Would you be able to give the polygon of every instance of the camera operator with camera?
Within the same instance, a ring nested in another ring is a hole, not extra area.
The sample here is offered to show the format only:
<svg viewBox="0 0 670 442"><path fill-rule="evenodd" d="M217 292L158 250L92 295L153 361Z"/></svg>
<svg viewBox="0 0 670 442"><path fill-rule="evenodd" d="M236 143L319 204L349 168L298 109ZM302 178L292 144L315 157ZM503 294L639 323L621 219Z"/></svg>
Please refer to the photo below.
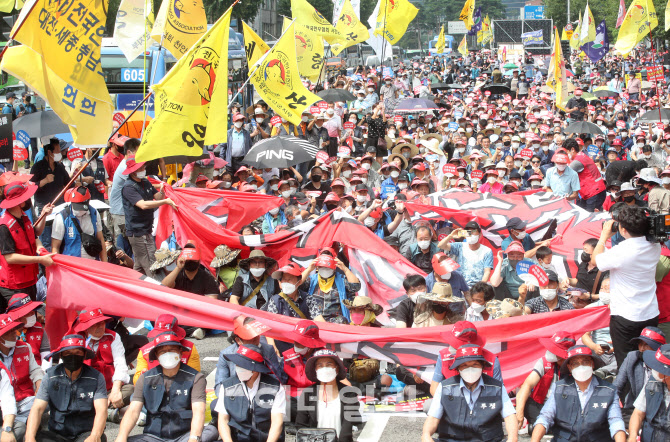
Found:
<svg viewBox="0 0 670 442"><path fill-rule="evenodd" d="M600 238L592 254L592 262L602 271L610 270L610 292L611 296L610 307L611 312L610 329L617 365L620 366L628 353L636 348L629 341L638 336L646 326L657 326L659 318L659 310L656 295L655 274L661 251L660 243L647 240L646 236L650 231L650 221L644 208L629 206L622 208L618 215L618 222L611 220L604 223ZM605 250L605 243L618 231L624 240L609 250Z"/></svg>

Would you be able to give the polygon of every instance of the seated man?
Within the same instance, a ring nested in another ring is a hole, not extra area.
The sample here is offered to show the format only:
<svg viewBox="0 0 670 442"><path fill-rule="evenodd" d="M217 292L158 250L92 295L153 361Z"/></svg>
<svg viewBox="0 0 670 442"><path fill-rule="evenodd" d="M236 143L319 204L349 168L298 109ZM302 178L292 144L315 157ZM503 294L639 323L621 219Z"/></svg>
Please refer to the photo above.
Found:
<svg viewBox="0 0 670 442"><path fill-rule="evenodd" d="M432 291L424 296L418 298L416 307L414 313L413 328L426 327L453 324L463 319L465 311L465 304L464 300L453 296L452 290L450 285L446 283L436 283Z"/></svg>
<svg viewBox="0 0 670 442"><path fill-rule="evenodd" d="M309 314L308 308L305 298L300 292L299 288L302 283L302 273L303 269L297 264L291 262L272 273L272 278L280 282L281 291L277 294L271 297L266 306L268 312L290 317L297 318L307 319ZM274 346L277 352L282 353L294 347L291 343L268 338L268 343Z"/></svg>
<svg viewBox="0 0 670 442"><path fill-rule="evenodd" d="M576 344L575 340L568 332L556 332L549 338L542 338L538 340L546 350L545 355L535 363L533 369L527 377L517 393L516 402L517 420L520 428L522 429L524 418L528 419L529 430L532 434L532 428L546 399L549 389L560 377L560 368L567 355L568 349Z"/></svg>
<svg viewBox="0 0 670 442"><path fill-rule="evenodd" d="M467 299L469 289L468 285L463 276L458 270L461 266L455 261L442 252L440 252L433 255L431 269L432 271L426 276L426 286L428 291L432 291L435 282L440 282L449 283L455 296Z"/></svg>
<svg viewBox="0 0 670 442"><path fill-rule="evenodd" d="M24 293L17 293L10 298L7 311L12 320L20 322L24 324L24 329L23 334L24 340L30 347L37 364L47 368L51 366L51 362L41 359L49 353L49 343L48 336L42 324L37 321L37 310L44 304L41 302L32 301L28 295Z"/></svg>
<svg viewBox="0 0 670 442"><path fill-rule="evenodd" d="M407 298L402 300L396 309L396 313L395 317L396 321L396 328L411 328L414 320L414 313L419 297L425 297L427 290L425 277L419 275L411 274L406 276L403 282L403 287L405 290Z"/></svg>
<svg viewBox="0 0 670 442"><path fill-rule="evenodd" d="M153 348L149 354L149 361L158 360L160 365L151 369L140 376L136 384L131 403L120 424L116 442L134 441L139 442L186 442L192 440L196 442L212 442L218 439L216 429L212 426L205 426L206 379L203 374L182 363L180 353L190 350L180 344L181 339L174 333L166 332L156 337L153 342ZM142 435L129 436L137 422L143 407L146 409L146 424Z"/></svg>
<svg viewBox="0 0 670 442"><path fill-rule="evenodd" d="M582 343L590 348L594 353L596 358L600 359L603 365L597 372L606 375L616 375L618 369L614 353L613 345L609 325L603 328L587 332L582 335ZM599 294L592 294L594 298L598 296L598 300L585 306L585 308L593 308L606 305L609 307L610 301L610 282L609 275L602 280ZM627 420L625 413L623 418ZM580 297L579 301L582 301Z"/></svg>
<svg viewBox="0 0 670 442"><path fill-rule="evenodd" d="M487 310L490 301L494 300L495 294L493 288L490 284L482 282L477 282L471 287L469 299L470 303L465 315L465 320L471 322L477 322L491 319L495 319L492 316Z"/></svg>
<svg viewBox="0 0 670 442"><path fill-rule="evenodd" d="M84 359L92 359L96 355L86 347L84 337L77 334L64 335L58 348L46 357L50 359L55 355L59 355L61 363L50 368L42 380L28 418L25 438L25 442L73 442L96 441L107 442L104 432L108 406L107 392L104 376L88 365L84 364ZM41 420L48 406L49 408L48 430L40 430Z"/></svg>
<svg viewBox="0 0 670 442"><path fill-rule="evenodd" d="M643 361L652 371L653 375L648 381L634 403L634 412L630 419L629 434L629 441L636 441L640 429L642 429L641 442L670 440L669 421L665 399L669 396L670 370L670 344L664 344L656 351L643 351Z"/></svg>
<svg viewBox="0 0 670 442"><path fill-rule="evenodd" d="M0 367L3 371L0 383L0 406L2 410L3 428L3 442L7 436L13 435L17 441L23 441L26 430L26 422L35 398L35 389L39 387L44 374L34 358L29 345L24 342L17 340L17 331L23 327L22 323L11 319L9 315L1 314L0 319ZM12 430L6 431L10 426Z"/></svg>
<svg viewBox="0 0 670 442"><path fill-rule="evenodd" d="M638 338L632 340L637 341L638 349L628 353L617 374L614 384L617 388L617 392L623 403L622 414L625 421L629 420L634 410L634 403L644 388L646 383L651 377L652 369L643 362L643 353L650 350L654 352L667 342L664 334L659 328L647 325Z"/></svg>
<svg viewBox="0 0 670 442"><path fill-rule="evenodd" d="M416 242L410 245L405 256L410 262L428 274L432 269L432 258L439 250L436 243L432 241L433 231L427 226L419 226L416 231Z"/></svg>
<svg viewBox="0 0 670 442"><path fill-rule="evenodd" d="M517 273L517 265L524 257L524 250L522 244L517 241L512 241L505 250L507 257L503 259L503 254L502 250L497 253L498 262L494 271L491 277L491 285L498 290L498 299L510 297L517 300L523 304L525 301L525 292L522 296L518 288L524 283Z"/></svg>
<svg viewBox="0 0 670 442"><path fill-rule="evenodd" d="M265 256L264 252L260 250L252 250L248 258L240 260L239 265L240 269L237 277L232 287L230 299L231 303L258 309L262 308L273 295L279 292L279 283L270 276L277 264L274 259Z"/></svg>
<svg viewBox="0 0 670 442"><path fill-rule="evenodd" d="M461 267L461 271L469 287L479 281L488 282L493 266L493 254L491 249L481 244L482 229L477 222L471 221L466 224L464 229L456 229L438 243L438 247L450 253ZM464 242L450 242L459 235L464 230L466 235Z"/></svg>
<svg viewBox="0 0 670 442"><path fill-rule="evenodd" d="M551 312L552 311L567 310L574 309L574 306L566 299L558 295L558 291L557 291L559 283L558 276L553 270L546 270L545 272L549 280L546 286L541 286L539 291L541 296L527 301L524 309L526 314Z"/></svg>
<svg viewBox="0 0 670 442"><path fill-rule="evenodd" d="M285 410L285 393L277 379L270 374L270 370L264 363L264 358L257 346L251 345L243 345L238 347L236 353L224 355L226 359L235 365L235 374L223 382L218 393L219 400L215 410L218 414L218 425L220 437L223 442L244 441L252 442L259 441L275 442L284 440L283 425Z"/></svg>
<svg viewBox="0 0 670 442"><path fill-rule="evenodd" d="M621 411L615 389L613 385L593 375L593 370L600 365L589 348L582 344L569 348L567 357L561 368L562 378L551 386L545 403L536 422L532 435L531 442L540 442L549 429L553 431L555 441L596 440L609 440L613 439L617 442L624 442L626 438L625 426L621 416Z"/></svg>

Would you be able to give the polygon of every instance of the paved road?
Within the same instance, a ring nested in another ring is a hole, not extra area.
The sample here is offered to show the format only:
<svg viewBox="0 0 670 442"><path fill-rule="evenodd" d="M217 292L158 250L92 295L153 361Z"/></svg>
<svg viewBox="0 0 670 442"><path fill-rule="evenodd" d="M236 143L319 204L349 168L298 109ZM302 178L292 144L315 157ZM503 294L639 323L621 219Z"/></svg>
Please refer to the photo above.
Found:
<svg viewBox="0 0 670 442"><path fill-rule="evenodd" d="M358 442L408 442L420 440L421 431L424 419L424 415L420 412L414 415L377 413L368 417L368 421L360 433ZM208 375L214 371L216 366L216 360L220 351L229 345L226 334L210 336L200 341L195 341L201 360L203 374ZM113 442L118 434L118 424L108 423L105 433L109 442ZM142 428L137 426L130 435L141 434ZM285 442L294 442L294 437L288 436ZM530 437L522 436L519 441L529 441ZM213 388L213 384L208 384L208 388Z"/></svg>

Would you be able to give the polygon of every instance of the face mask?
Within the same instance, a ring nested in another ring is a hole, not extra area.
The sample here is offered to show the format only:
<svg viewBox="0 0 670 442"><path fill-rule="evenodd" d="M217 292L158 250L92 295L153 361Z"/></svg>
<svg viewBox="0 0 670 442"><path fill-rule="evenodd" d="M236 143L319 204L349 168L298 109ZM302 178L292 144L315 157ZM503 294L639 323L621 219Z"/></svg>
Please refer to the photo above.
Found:
<svg viewBox="0 0 670 442"><path fill-rule="evenodd" d="M62 155L61 153L57 153L55 154L54 155L54 162L58 162L62 160Z"/></svg>
<svg viewBox="0 0 670 442"><path fill-rule="evenodd" d="M478 243L479 239L479 235L474 235L466 238L466 243L470 245L473 245Z"/></svg>
<svg viewBox="0 0 670 442"><path fill-rule="evenodd" d="M621 134L621 136L625 138L626 136L627 138L628 133L624 131L622 131Z"/></svg>
<svg viewBox="0 0 670 442"><path fill-rule="evenodd" d="M294 293L296 289L296 285L295 284L287 283L281 283L280 286L281 289L284 294L289 294Z"/></svg>
<svg viewBox="0 0 670 442"><path fill-rule="evenodd" d="M470 306L470 307L474 312L478 314L485 310L485 305L480 304L476 303L473 302Z"/></svg>
<svg viewBox="0 0 670 442"><path fill-rule="evenodd" d="M322 175L320 175L316 174L318 175L313 175L311 176L311 180L314 182L320 182L322 179Z"/></svg>
<svg viewBox="0 0 670 442"><path fill-rule="evenodd" d="M290 194L291 196L295 194L297 192L297 188L295 187L291 187L290 190Z"/></svg>
<svg viewBox="0 0 670 442"><path fill-rule="evenodd" d="M459 150L458 151L462 154L465 152L466 148L465 147L461 147L457 149Z"/></svg>
<svg viewBox="0 0 670 442"><path fill-rule="evenodd" d="M232 186L232 182L228 181L223 181L222 185L223 185L224 188L230 188Z"/></svg>
<svg viewBox="0 0 670 442"><path fill-rule="evenodd" d="M408 185L406 184L408 183L399 183L398 186L399 189L402 190L406 189Z"/></svg>
<svg viewBox="0 0 670 442"><path fill-rule="evenodd" d="M299 348L294 345L294 352L300 355L305 355L309 350L309 348L307 347L303 347Z"/></svg>
<svg viewBox="0 0 670 442"><path fill-rule="evenodd" d="M235 128L239 129L240 128L243 126L243 122L235 122L234 124Z"/></svg>
<svg viewBox="0 0 670 442"><path fill-rule="evenodd" d="M187 271L192 272L198 269L199 267L199 261L188 260L185 262L184 269Z"/></svg>
<svg viewBox="0 0 670 442"><path fill-rule="evenodd" d="M537 124L535 123L531 123L530 126L532 128L536 128Z"/></svg>
<svg viewBox="0 0 670 442"><path fill-rule="evenodd" d="M77 371L83 366L84 362L84 355L79 355L71 354L66 356L61 356L61 359L64 366L68 371L73 372Z"/></svg>
<svg viewBox="0 0 670 442"><path fill-rule="evenodd" d="M623 197L623 201L628 203L634 201L635 197L634 195L629 195L631 196L627 196Z"/></svg>
<svg viewBox="0 0 670 442"><path fill-rule="evenodd" d="M139 171L141 172L136 172L135 174L138 179L142 179L146 177L146 171Z"/></svg>
<svg viewBox="0 0 670 442"><path fill-rule="evenodd" d="M73 215L76 217L83 217L87 212L88 211L82 210L72 210Z"/></svg>
<svg viewBox="0 0 670 442"><path fill-rule="evenodd" d="M353 312L350 313L350 314L352 322L355 324L362 324L365 318L365 313Z"/></svg>
<svg viewBox="0 0 670 442"><path fill-rule="evenodd" d="M541 289L540 292L541 297L546 301L550 301L556 298L557 294L557 290L555 289Z"/></svg>
<svg viewBox="0 0 670 442"><path fill-rule="evenodd" d="M337 369L330 367L323 367L316 370L316 376L319 381L323 383L328 383L332 381L336 378L337 374Z"/></svg>
<svg viewBox="0 0 670 442"><path fill-rule="evenodd" d="M554 123L554 127L560 127L560 123Z"/></svg>
<svg viewBox="0 0 670 442"><path fill-rule="evenodd" d="M587 252L582 252L581 257L581 261L586 263L590 261L591 259L591 254L585 253Z"/></svg>
<svg viewBox="0 0 670 442"><path fill-rule="evenodd" d="M662 177L662 183L665 184L670 184L670 177Z"/></svg>
<svg viewBox="0 0 670 442"><path fill-rule="evenodd" d="M437 304L433 306L433 309L434 313L438 314L442 314L447 312L447 306L441 304Z"/></svg>
<svg viewBox="0 0 670 442"><path fill-rule="evenodd" d="M599 120L595 123L599 126L602 126L602 122L603 121Z"/></svg>
<svg viewBox="0 0 670 442"><path fill-rule="evenodd" d="M287 198L289 198L291 195L291 191L289 190L285 191L282 191L281 193L282 197Z"/></svg>
<svg viewBox="0 0 670 442"><path fill-rule="evenodd" d="M265 120L264 119L259 117L254 119L256 120L255 121L260 124L261 123Z"/></svg>
<svg viewBox="0 0 670 442"><path fill-rule="evenodd" d="M36 323L37 322L35 314L32 314L32 315L26 318L26 321L25 328L29 328L33 327Z"/></svg>
<svg viewBox="0 0 670 442"><path fill-rule="evenodd" d="M525 139L525 133L521 133L520 135L519 133L519 137L522 139Z"/></svg>
<svg viewBox="0 0 670 442"><path fill-rule="evenodd" d="M468 127L467 129L466 127L466 132L470 133L474 130L470 127Z"/></svg>
<svg viewBox="0 0 670 442"><path fill-rule="evenodd" d="M364 225L367 227L372 227L375 223L375 222L374 218L370 217L369 217L364 220Z"/></svg>
<svg viewBox="0 0 670 442"><path fill-rule="evenodd" d="M538 187L542 184L540 183L542 182L534 181L530 183L531 185L531 187Z"/></svg>
<svg viewBox="0 0 670 442"><path fill-rule="evenodd" d="M178 365L180 361L180 357L179 353L175 352L168 352L164 353L158 357L159 362L162 367L166 369L170 369L174 368Z"/></svg>
<svg viewBox="0 0 670 442"><path fill-rule="evenodd" d="M357 195L356 199L358 203L363 203L367 200L367 196L365 195Z"/></svg>
<svg viewBox="0 0 670 442"><path fill-rule="evenodd" d="M398 178L400 174L400 173L401 172L393 170L395 171L391 171L390 176L393 178Z"/></svg>
<svg viewBox="0 0 670 442"><path fill-rule="evenodd" d="M652 375L653 377L656 381L663 382L664 378L661 377L660 373L655 370L652 369Z"/></svg>
<svg viewBox="0 0 670 442"><path fill-rule="evenodd" d="M514 149L518 149L520 147L520 143L516 142L514 142L513 141L512 146Z"/></svg>
<svg viewBox="0 0 670 442"><path fill-rule="evenodd" d="M349 170L345 170L347 171L343 171L342 174L343 177L348 179L351 175L351 171Z"/></svg>
<svg viewBox="0 0 670 442"><path fill-rule="evenodd" d="M301 221L302 219L302 218L301 214L298 214L294 216L294 220Z"/></svg>
<svg viewBox="0 0 670 442"><path fill-rule="evenodd" d="M482 372L482 368L474 367L469 367L458 371L464 382L470 383L474 383L480 379Z"/></svg>
<svg viewBox="0 0 670 442"><path fill-rule="evenodd" d="M237 376L240 381L245 382L249 380L253 375L253 371L237 366L235 366L235 371Z"/></svg>
<svg viewBox="0 0 670 442"><path fill-rule="evenodd" d="M521 167L522 163L521 161L517 160L518 161L514 161L514 166L517 168Z"/></svg>
<svg viewBox="0 0 670 442"><path fill-rule="evenodd" d="M593 368L589 366L580 366L573 369L571 373L574 379L581 382L585 382L591 378L593 373Z"/></svg>
<svg viewBox="0 0 670 442"><path fill-rule="evenodd" d="M546 351L545 355L545 359L549 362L557 362L558 360L557 356L551 352L550 351Z"/></svg>
<svg viewBox="0 0 670 442"><path fill-rule="evenodd" d="M506 170L498 170L497 172L499 177L504 177L506 173Z"/></svg>
<svg viewBox="0 0 670 442"><path fill-rule="evenodd" d="M324 279L328 279L333 276L333 275L335 271L334 269L326 268L320 268L318 271L319 276Z"/></svg>
<svg viewBox="0 0 670 442"><path fill-rule="evenodd" d="M519 240L523 240L526 237L527 233L528 232L522 231L517 233L517 237Z"/></svg>
<svg viewBox="0 0 670 442"><path fill-rule="evenodd" d="M496 181L496 177L492 176L490 176L487 178L487 182L490 184L494 184Z"/></svg>
<svg viewBox="0 0 670 442"><path fill-rule="evenodd" d="M559 171L564 171L566 169L567 165L563 164L557 164L556 166Z"/></svg>
<svg viewBox="0 0 670 442"><path fill-rule="evenodd" d="M610 304L610 298L611 300L610 292L606 292L600 291L599 294L599 300L603 302L605 305Z"/></svg>
<svg viewBox="0 0 670 442"><path fill-rule="evenodd" d="M430 246L430 241L426 240L422 241L418 241L418 245L421 250L427 250Z"/></svg>
<svg viewBox="0 0 670 442"><path fill-rule="evenodd" d="M306 116L302 116L301 121L304 122L308 122L309 120L310 119Z"/></svg>
<svg viewBox="0 0 670 442"><path fill-rule="evenodd" d="M412 295L410 295L410 300L411 298L412 302L416 303L419 297L422 297L426 295L426 292L422 291L418 291L420 292L416 292Z"/></svg>
<svg viewBox="0 0 670 442"><path fill-rule="evenodd" d="M367 88L367 91L371 93L374 92L374 88Z"/></svg>
<svg viewBox="0 0 670 442"><path fill-rule="evenodd" d="M250 268L250 272L253 276L257 278L262 276L265 272L266 271L265 267L261 267L263 268Z"/></svg>
<svg viewBox="0 0 670 442"><path fill-rule="evenodd" d="M16 339L12 341L3 340L3 345L8 348L14 348L16 345Z"/></svg>

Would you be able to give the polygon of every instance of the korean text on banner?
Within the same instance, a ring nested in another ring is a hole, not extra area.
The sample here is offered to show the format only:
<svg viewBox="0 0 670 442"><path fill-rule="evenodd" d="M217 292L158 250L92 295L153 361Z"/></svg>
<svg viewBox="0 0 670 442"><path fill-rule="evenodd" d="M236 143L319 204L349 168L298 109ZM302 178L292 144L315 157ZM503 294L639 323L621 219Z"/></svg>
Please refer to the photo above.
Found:
<svg viewBox="0 0 670 442"><path fill-rule="evenodd" d="M331 49L334 55L338 55L343 50L348 47L361 43L368 39L369 35L367 28L359 19L355 12L350 0L345 0L340 17L339 18L336 25L336 28L345 38L331 45Z"/></svg>
<svg viewBox="0 0 670 442"><path fill-rule="evenodd" d="M152 38L163 45L175 58L179 59L204 35L207 30L207 20L202 0L192 0L187 2L183 2L179 0L164 0L161 6L153 28L151 32Z"/></svg>
<svg viewBox="0 0 670 442"><path fill-rule="evenodd" d="M122 0L116 18L114 34L114 40L127 58L128 62L132 61L144 52L145 48L151 45L151 33L154 23L153 2L150 0Z"/></svg>

